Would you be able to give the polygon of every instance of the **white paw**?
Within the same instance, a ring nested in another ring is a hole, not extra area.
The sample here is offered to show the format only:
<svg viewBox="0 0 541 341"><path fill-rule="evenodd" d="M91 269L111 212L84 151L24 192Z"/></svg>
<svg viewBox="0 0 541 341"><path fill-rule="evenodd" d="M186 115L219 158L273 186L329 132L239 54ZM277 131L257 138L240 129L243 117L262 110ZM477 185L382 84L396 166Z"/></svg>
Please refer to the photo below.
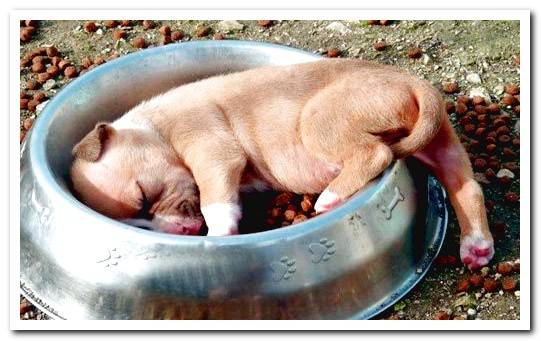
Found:
<svg viewBox="0 0 541 341"><path fill-rule="evenodd" d="M318 213L326 212L327 211L342 203L342 201L338 196L338 195L326 189L321 193L316 202L314 206L315 211Z"/></svg>
<svg viewBox="0 0 541 341"><path fill-rule="evenodd" d="M201 208L202 213L208 228L208 232L207 236L222 236L238 234L238 222L241 217L241 210L239 205L231 203L214 203Z"/></svg>
<svg viewBox="0 0 541 341"><path fill-rule="evenodd" d="M460 255L462 262L472 270L477 269L487 264L492 258L494 254L494 250L493 241L486 238L480 233L473 233L462 238L460 248Z"/></svg>

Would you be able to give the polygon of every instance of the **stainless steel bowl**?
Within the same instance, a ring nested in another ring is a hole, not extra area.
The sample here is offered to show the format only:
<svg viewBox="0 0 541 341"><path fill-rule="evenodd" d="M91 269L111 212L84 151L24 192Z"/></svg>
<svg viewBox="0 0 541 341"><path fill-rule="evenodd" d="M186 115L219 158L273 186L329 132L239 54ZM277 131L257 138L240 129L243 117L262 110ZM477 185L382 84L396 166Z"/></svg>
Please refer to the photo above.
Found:
<svg viewBox="0 0 541 341"><path fill-rule="evenodd" d="M177 236L148 231L123 224L96 213L75 199L69 191L68 176L72 146L100 120L112 120L142 100L172 87L212 75L266 65L290 64L315 60L320 57L296 49L263 43L238 41L207 41L175 44L134 53L103 65L79 78L64 89L47 105L21 148L21 253L21 288L24 295L54 318L83 319L259 319L370 318L392 304L412 288L426 272L442 243L447 223L447 213L444 192L434 179L417 168L413 177L410 166L403 161L396 162L366 189L335 210L294 226L258 233L228 237Z"/></svg>

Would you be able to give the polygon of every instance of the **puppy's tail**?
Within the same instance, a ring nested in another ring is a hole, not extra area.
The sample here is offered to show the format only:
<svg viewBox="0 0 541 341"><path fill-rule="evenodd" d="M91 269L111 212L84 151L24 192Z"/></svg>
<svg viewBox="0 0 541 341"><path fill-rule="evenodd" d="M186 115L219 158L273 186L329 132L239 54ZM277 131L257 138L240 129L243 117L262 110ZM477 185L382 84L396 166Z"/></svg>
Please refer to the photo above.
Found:
<svg viewBox="0 0 541 341"><path fill-rule="evenodd" d="M427 83L422 82L413 89L413 93L419 109L418 117L409 135L394 144L390 145L392 151L395 158L403 158L413 154L427 145L434 137L439 130L444 118L445 113L445 109L442 97L434 87Z"/></svg>

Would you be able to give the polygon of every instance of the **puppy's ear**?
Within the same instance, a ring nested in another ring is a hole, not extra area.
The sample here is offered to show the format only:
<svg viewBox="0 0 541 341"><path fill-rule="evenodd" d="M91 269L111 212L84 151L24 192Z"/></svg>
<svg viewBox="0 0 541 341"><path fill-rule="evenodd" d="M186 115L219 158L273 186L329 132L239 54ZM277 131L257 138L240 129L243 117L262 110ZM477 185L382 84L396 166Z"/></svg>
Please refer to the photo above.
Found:
<svg viewBox="0 0 541 341"><path fill-rule="evenodd" d="M91 162L95 162L99 159L102 154L108 139L110 139L115 132L113 127L107 123L103 122L99 122L93 130L89 133L73 148L72 153L75 158L79 158Z"/></svg>

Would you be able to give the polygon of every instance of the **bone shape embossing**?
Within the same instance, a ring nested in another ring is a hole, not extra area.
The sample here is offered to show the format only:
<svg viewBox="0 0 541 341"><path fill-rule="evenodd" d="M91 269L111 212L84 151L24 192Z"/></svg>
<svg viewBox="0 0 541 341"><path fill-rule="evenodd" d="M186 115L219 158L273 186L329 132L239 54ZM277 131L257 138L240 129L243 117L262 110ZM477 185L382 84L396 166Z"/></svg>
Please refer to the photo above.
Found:
<svg viewBox="0 0 541 341"><path fill-rule="evenodd" d="M394 191L395 193L391 201L388 206L382 205L378 205L378 207L385 215L386 220L390 220L392 216L392 212L395 207L398 203L400 201L404 201L404 196L400 191L400 190L397 185L396 187L395 185Z"/></svg>

